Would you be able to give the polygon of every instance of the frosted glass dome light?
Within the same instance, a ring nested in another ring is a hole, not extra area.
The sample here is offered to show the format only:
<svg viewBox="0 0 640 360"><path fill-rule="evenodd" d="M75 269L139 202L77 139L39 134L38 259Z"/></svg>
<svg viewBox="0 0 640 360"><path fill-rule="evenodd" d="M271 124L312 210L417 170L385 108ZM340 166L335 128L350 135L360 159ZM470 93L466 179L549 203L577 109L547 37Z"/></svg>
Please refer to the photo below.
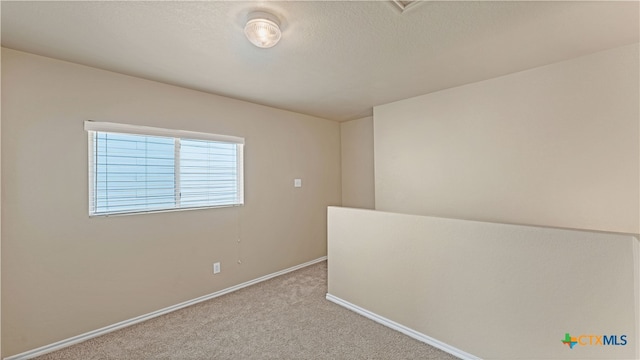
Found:
<svg viewBox="0 0 640 360"><path fill-rule="evenodd" d="M281 38L281 32L277 20L269 14L263 13L251 13L244 29L244 33L251 43L260 48L269 48L275 46Z"/></svg>

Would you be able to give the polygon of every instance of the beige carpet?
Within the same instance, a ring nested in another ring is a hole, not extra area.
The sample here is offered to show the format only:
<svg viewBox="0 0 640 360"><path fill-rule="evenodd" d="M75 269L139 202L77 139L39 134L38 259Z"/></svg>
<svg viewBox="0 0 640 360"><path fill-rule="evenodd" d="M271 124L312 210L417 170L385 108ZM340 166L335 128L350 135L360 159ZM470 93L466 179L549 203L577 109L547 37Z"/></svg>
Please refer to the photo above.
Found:
<svg viewBox="0 0 640 360"><path fill-rule="evenodd" d="M451 355L381 325L326 300L327 284L327 263L322 262L226 295L60 350L37 358L41 360L58 359L296 359L457 359Z"/></svg>

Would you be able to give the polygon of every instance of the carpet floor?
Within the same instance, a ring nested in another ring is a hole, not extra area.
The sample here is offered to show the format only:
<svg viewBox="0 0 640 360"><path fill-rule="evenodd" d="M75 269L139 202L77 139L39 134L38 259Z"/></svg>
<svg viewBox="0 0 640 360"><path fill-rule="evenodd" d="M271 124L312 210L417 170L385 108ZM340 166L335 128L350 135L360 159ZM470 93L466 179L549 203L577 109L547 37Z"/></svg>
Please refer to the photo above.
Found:
<svg viewBox="0 0 640 360"><path fill-rule="evenodd" d="M431 359L454 360L456 357L386 327L326 300L327 284L327 265L325 261L207 301L41 356L37 360L77 359L87 360L96 359L183 359L187 360L206 359Z"/></svg>

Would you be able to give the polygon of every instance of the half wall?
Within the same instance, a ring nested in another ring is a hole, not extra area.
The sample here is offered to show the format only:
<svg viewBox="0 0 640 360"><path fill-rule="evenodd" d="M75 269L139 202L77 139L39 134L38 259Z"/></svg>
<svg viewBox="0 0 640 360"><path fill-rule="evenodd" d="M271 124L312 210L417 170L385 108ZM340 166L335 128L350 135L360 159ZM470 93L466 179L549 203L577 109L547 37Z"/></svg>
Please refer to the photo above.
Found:
<svg viewBox="0 0 640 360"><path fill-rule="evenodd" d="M501 224L390 213L366 210L330 207L328 211L328 297L337 298L474 356L489 359L630 359L638 357L638 288L638 239L632 235ZM617 345L599 345L595 336L615 336ZM572 348L562 342L568 332L572 338L586 335Z"/></svg>

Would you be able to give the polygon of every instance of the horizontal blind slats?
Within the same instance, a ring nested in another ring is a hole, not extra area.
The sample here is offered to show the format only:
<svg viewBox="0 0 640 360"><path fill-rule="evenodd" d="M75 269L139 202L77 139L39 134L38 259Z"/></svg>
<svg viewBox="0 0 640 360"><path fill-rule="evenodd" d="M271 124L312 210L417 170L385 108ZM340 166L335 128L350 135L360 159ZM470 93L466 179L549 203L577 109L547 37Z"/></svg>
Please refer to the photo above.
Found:
<svg viewBox="0 0 640 360"><path fill-rule="evenodd" d="M242 204L242 174L241 161L238 157L244 140L233 143L195 139L176 138L160 136L156 132L152 135L103 132L90 131L90 166L91 175L90 214L95 215L206 207ZM213 137L219 140L225 136Z"/></svg>
<svg viewBox="0 0 640 360"><path fill-rule="evenodd" d="M238 202L238 193L236 188L237 180L237 146L230 144L225 144L195 140L182 140L180 156L181 188L181 204L218 204L228 202Z"/></svg>

